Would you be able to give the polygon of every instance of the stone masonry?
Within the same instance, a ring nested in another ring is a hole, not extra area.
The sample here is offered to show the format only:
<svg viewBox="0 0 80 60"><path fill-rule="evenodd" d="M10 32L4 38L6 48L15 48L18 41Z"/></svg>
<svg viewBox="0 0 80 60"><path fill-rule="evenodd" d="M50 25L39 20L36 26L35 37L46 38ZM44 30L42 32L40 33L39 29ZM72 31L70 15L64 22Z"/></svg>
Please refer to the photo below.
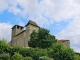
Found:
<svg viewBox="0 0 80 60"><path fill-rule="evenodd" d="M39 29L39 27L34 21L30 20L29 21L26 25L25 24L26 30L24 30L24 27L17 25L13 26L12 29L12 36L11 43L10 41L11 46L17 46L15 45L23 47L28 47L28 42L30 39L30 35L34 29L37 33Z"/></svg>

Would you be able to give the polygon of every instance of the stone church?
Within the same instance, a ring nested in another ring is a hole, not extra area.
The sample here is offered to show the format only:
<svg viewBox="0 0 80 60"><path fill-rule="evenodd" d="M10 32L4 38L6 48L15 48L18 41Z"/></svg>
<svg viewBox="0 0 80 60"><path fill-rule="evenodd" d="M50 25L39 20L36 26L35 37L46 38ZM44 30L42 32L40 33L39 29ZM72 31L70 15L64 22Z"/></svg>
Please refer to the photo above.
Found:
<svg viewBox="0 0 80 60"><path fill-rule="evenodd" d="M17 25L16 25L12 27L12 34L11 41L10 42L11 46L15 46L28 47L28 42L30 39L30 35L34 29L37 33L40 27L34 22L35 21L29 20L29 21L25 26L25 27ZM70 46L70 44L69 40L58 40L56 41L64 44L64 46ZM25 30L23 29L26 28Z"/></svg>

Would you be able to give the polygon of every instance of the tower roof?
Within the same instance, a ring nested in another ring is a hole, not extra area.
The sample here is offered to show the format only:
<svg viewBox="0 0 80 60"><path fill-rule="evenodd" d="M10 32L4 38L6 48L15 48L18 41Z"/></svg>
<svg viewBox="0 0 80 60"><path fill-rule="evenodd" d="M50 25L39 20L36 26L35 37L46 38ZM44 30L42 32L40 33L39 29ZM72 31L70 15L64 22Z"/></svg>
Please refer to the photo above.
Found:
<svg viewBox="0 0 80 60"><path fill-rule="evenodd" d="M10 29L12 29L17 26L22 27L20 28L25 28L23 26L15 25Z"/></svg>
<svg viewBox="0 0 80 60"><path fill-rule="evenodd" d="M30 20L29 21L25 26L29 25L29 24L33 25L37 27L39 27L34 21Z"/></svg>

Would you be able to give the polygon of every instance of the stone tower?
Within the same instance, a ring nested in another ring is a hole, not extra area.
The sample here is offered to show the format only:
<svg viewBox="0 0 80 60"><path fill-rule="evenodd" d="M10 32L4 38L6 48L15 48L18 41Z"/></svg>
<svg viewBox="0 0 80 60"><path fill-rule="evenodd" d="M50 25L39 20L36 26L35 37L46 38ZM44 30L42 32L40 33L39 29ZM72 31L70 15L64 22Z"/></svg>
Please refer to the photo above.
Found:
<svg viewBox="0 0 80 60"><path fill-rule="evenodd" d="M39 27L34 21L30 20L29 21L27 25L25 25L26 29L26 40L27 38L26 42L27 44L30 39L30 35L34 29L37 33L39 29ZM28 45L29 44L25 45L28 46Z"/></svg>
<svg viewBox="0 0 80 60"><path fill-rule="evenodd" d="M16 25L12 27L12 40L15 36L16 35L22 31L23 31L23 29L24 27L17 25Z"/></svg>
<svg viewBox="0 0 80 60"><path fill-rule="evenodd" d="M11 46L17 46L15 45L23 47L28 47L28 42L30 39L30 35L34 29L37 33L39 29L39 27L34 21L30 20L29 21L25 26L27 28L25 30L23 29L24 27L17 25L13 26L12 29L12 36L11 43L10 41Z"/></svg>
<svg viewBox="0 0 80 60"><path fill-rule="evenodd" d="M12 46L17 44L15 41L17 40L16 35L22 31L23 31L23 27L18 25L16 25L12 27L12 34L11 43L10 43Z"/></svg>

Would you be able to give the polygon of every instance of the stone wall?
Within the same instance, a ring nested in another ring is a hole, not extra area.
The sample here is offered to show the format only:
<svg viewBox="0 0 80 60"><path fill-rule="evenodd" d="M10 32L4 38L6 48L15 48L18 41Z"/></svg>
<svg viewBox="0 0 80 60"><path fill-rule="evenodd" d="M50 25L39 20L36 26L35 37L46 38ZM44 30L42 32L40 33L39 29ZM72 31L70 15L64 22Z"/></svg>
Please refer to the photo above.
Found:
<svg viewBox="0 0 80 60"><path fill-rule="evenodd" d="M66 47L70 47L70 41L68 40L57 40L57 42L61 43Z"/></svg>
<svg viewBox="0 0 80 60"><path fill-rule="evenodd" d="M29 24L30 25L26 26L26 46L28 46L28 42L30 39L30 35L33 31L34 29L37 33L39 29L40 28Z"/></svg>

